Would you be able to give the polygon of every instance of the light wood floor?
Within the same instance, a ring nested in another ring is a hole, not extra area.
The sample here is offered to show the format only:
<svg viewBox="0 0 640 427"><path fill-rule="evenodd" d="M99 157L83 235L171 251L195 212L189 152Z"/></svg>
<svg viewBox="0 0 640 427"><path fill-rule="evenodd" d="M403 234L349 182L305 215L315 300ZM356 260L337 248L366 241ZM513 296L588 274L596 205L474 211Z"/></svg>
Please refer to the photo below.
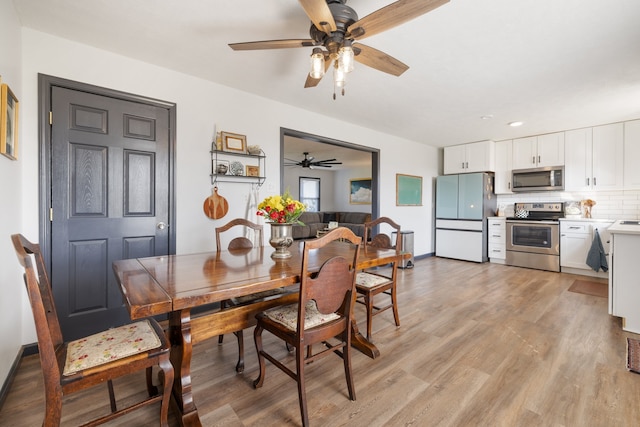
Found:
<svg viewBox="0 0 640 427"><path fill-rule="evenodd" d="M355 351L353 362L357 401L349 402L340 359L334 356L309 365L307 381L310 417L312 425L403 426L640 426L640 376L625 369L626 337L640 337L622 331L620 319L607 315L607 299L567 291L577 276L489 264L479 264L436 258L418 260L414 269L400 271L400 310L402 326L396 330L390 311L374 319L374 339L382 354L375 361ZM264 387L256 391L250 384L257 375L257 363L250 330L245 332L247 347L246 371L235 375L236 343L230 335L221 347L214 341L196 346L193 364L194 397L204 426L277 426L301 424L295 382L267 362L267 375ZM0 415L1 426L40 426L43 410L42 380L37 357L24 358ZM76 425L90 414L109 410L106 388L68 397L63 408L63 425ZM154 426L157 406L123 417L112 426ZM143 375L116 382L116 396L145 392ZM285 347L273 338L265 343L287 358ZM357 315L363 330L363 306L357 305Z"/></svg>

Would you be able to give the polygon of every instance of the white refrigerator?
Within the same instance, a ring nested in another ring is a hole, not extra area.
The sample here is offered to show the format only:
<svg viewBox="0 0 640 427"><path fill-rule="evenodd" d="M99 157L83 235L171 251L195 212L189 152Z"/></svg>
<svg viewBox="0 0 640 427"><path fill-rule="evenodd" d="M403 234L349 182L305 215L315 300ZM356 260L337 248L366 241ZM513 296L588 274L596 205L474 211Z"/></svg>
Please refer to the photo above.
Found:
<svg viewBox="0 0 640 427"><path fill-rule="evenodd" d="M494 177L492 173L472 173L464 174L438 176L436 183L436 256L479 262L488 262L487 243L488 236L487 223L487 217L495 215L496 205L496 197L494 193Z"/></svg>

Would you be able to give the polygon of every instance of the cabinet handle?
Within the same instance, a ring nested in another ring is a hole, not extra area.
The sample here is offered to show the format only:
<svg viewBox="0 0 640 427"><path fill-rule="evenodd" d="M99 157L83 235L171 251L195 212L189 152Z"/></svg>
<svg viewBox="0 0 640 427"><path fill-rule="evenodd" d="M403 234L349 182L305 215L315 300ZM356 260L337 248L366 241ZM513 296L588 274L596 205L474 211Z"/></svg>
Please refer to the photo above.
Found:
<svg viewBox="0 0 640 427"><path fill-rule="evenodd" d="M590 181L590 178L586 178L586 185L589 186L590 184L589 185Z"/></svg>
<svg viewBox="0 0 640 427"><path fill-rule="evenodd" d="M594 177L593 180L593 185L596 186L597 185L596 181L596 177Z"/></svg>
<svg viewBox="0 0 640 427"><path fill-rule="evenodd" d="M565 234L561 234L561 237L565 237L566 235Z"/></svg>
<svg viewBox="0 0 640 427"><path fill-rule="evenodd" d="M465 168L469 169L468 168L468 162L465 163Z"/></svg>
<svg viewBox="0 0 640 427"><path fill-rule="evenodd" d="M538 159L538 163L542 162L541 161L541 157L539 154Z"/></svg>
<svg viewBox="0 0 640 427"><path fill-rule="evenodd" d="M508 182L508 189L511 189L511 184L512 183Z"/></svg>
<svg viewBox="0 0 640 427"><path fill-rule="evenodd" d="M497 235L493 234L492 237L501 237L501 235Z"/></svg>
<svg viewBox="0 0 640 427"><path fill-rule="evenodd" d="M535 156L533 156L532 159L532 163L535 164Z"/></svg>
<svg viewBox="0 0 640 427"><path fill-rule="evenodd" d="M464 169L465 168L465 164L463 161L461 164L461 168Z"/></svg>
<svg viewBox="0 0 640 427"><path fill-rule="evenodd" d="M578 226L570 226L569 229L580 229L580 227Z"/></svg>

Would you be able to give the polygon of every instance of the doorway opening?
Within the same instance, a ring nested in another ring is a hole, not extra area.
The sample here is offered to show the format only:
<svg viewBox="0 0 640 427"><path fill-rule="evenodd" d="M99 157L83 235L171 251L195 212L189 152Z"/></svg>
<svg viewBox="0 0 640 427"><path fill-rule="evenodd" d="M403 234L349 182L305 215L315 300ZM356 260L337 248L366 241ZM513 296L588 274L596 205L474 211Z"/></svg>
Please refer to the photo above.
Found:
<svg viewBox="0 0 640 427"><path fill-rule="evenodd" d="M301 159L308 147L310 151L315 147L321 152L318 160L335 157L343 165L336 165L331 168L321 168L325 170L331 170L337 173L352 170L368 171L361 173L365 174L370 173L368 177L360 176L355 178L371 178L371 217L376 219L379 215L379 169L380 153L378 149L357 144L286 128L280 128L280 170L281 194L288 190L293 191L292 186L287 186L286 182L293 181L286 175L293 175L292 170L301 170L298 166L293 167L285 166L285 158L291 159L291 156L298 156L294 159ZM350 183L348 179L343 184L337 183L340 189L344 188L347 193ZM298 175L293 178L298 182ZM325 195L323 201L328 200ZM309 155L315 155L311 151ZM346 200L348 204L348 193Z"/></svg>

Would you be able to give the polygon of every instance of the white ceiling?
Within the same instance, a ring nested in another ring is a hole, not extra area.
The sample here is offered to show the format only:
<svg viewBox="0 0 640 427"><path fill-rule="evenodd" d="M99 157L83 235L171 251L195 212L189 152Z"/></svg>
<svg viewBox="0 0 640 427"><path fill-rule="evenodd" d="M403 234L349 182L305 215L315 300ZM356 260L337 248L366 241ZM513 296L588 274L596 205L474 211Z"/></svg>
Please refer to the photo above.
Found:
<svg viewBox="0 0 640 427"><path fill-rule="evenodd" d="M349 77L345 96L334 101L330 75L315 88L303 89L312 48L255 51L234 51L226 45L233 42L308 37L310 22L298 2L291 0L90 0L13 0L23 26L166 67L369 128L436 146L445 146L487 139L498 140L640 118L640 0L454 0L412 21L364 40L365 44L385 52L411 67L398 78L358 64ZM348 4L362 17L392 2L388 0L350 0ZM506 123L520 119L525 125L512 129Z"/></svg>

